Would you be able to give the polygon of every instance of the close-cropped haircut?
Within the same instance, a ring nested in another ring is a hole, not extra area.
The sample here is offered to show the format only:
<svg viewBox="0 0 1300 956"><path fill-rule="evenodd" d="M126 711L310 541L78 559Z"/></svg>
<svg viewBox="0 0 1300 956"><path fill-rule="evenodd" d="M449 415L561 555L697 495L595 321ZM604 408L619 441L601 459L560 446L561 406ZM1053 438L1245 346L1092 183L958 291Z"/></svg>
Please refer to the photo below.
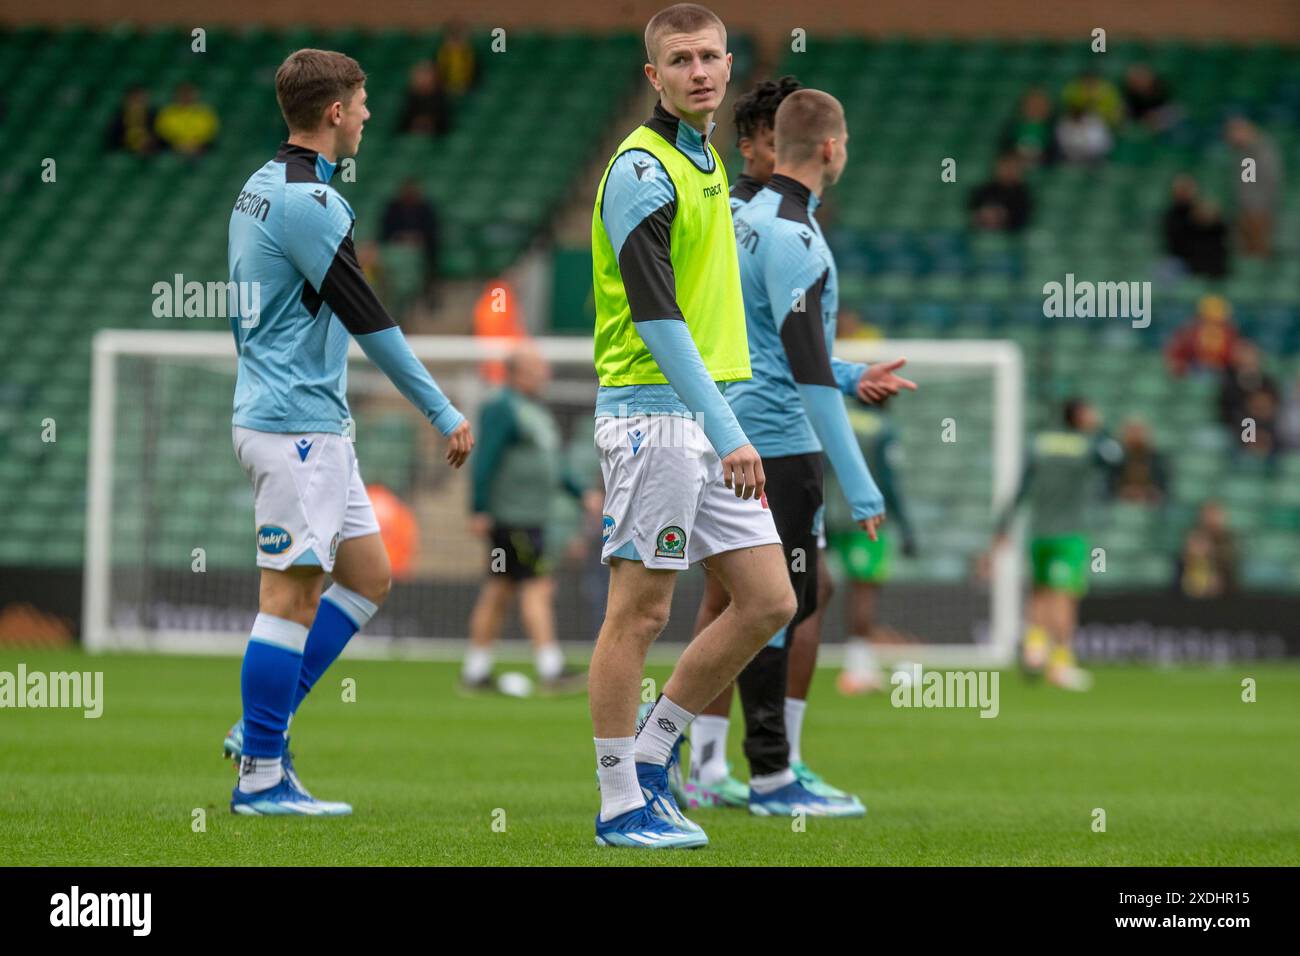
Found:
<svg viewBox="0 0 1300 956"><path fill-rule="evenodd" d="M278 69L275 78L276 96L286 123L294 131L314 131L319 124L324 110L334 102L347 103L366 80L366 75L356 60L342 53L308 48L298 50L288 56Z"/></svg>
<svg viewBox="0 0 1300 956"><path fill-rule="evenodd" d="M810 159L821 145L829 138L842 136L845 129L845 120L842 106L836 98L820 90L800 89L789 94L777 109L775 126L777 163L801 163Z"/></svg>
<svg viewBox="0 0 1300 956"><path fill-rule="evenodd" d="M648 63L656 64L661 40L666 34L681 33L694 33L710 27L716 27L721 36L724 49L726 45L726 31L725 26L719 17L706 7L692 3L679 3L657 12L646 25L644 38Z"/></svg>
<svg viewBox="0 0 1300 956"><path fill-rule="evenodd" d="M775 80L763 81L737 99L734 105L734 122L738 138L752 138L764 127L774 128L777 109L788 95L801 88L799 81L793 75L787 75Z"/></svg>

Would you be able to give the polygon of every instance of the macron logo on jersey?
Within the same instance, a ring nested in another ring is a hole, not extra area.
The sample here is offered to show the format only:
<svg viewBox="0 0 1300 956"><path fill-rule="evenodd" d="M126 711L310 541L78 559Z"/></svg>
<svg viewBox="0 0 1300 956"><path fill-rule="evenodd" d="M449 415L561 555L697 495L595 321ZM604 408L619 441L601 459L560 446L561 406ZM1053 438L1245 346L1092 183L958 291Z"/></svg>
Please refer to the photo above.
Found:
<svg viewBox="0 0 1300 956"><path fill-rule="evenodd" d="M295 446L301 462L305 462L310 451L314 443L304 438L298 440Z"/></svg>
<svg viewBox="0 0 1300 956"><path fill-rule="evenodd" d="M653 166L650 162L642 161L633 161L634 170L636 174L638 181L643 181L647 179L653 179L655 175Z"/></svg>
<svg viewBox="0 0 1300 956"><path fill-rule="evenodd" d="M637 454L644 440L644 432L639 429L629 432L629 439L633 455Z"/></svg>
<svg viewBox="0 0 1300 956"><path fill-rule="evenodd" d="M324 189L312 192L312 197L323 207L327 207L327 195Z"/></svg>

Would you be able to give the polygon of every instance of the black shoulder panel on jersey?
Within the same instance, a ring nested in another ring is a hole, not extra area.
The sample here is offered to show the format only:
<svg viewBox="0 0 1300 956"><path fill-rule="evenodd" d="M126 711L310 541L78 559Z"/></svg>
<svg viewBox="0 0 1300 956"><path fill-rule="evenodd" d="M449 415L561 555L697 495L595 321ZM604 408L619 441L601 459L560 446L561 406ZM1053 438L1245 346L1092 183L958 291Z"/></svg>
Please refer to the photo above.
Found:
<svg viewBox="0 0 1300 956"><path fill-rule="evenodd" d="M351 236L347 235L341 242L323 280L320 295L351 334L359 335L377 332L396 325L367 282L357 260Z"/></svg>
<svg viewBox="0 0 1300 956"><path fill-rule="evenodd" d="M830 273L827 269L805 293L802 310L788 312L781 327L781 338L795 382L801 384L837 387L826 342L822 314L822 294Z"/></svg>
<svg viewBox="0 0 1300 956"><path fill-rule="evenodd" d="M286 183L321 183L316 171L317 152L303 147L287 143L283 143L276 155L275 161L286 163Z"/></svg>
<svg viewBox="0 0 1300 956"><path fill-rule="evenodd" d="M774 174L766 185L782 197L776 214L778 218L810 225L808 208L811 192L807 186L796 180L783 174Z"/></svg>
<svg viewBox="0 0 1300 956"><path fill-rule="evenodd" d="M672 318L684 319L676 300L675 281L670 255L671 244L670 231L675 209L675 201L664 204L639 223L626 238L619 254L619 267L630 308L632 321Z"/></svg>
<svg viewBox="0 0 1300 956"><path fill-rule="evenodd" d="M748 202L763 188L763 184L752 177L742 173L733 186L730 193L731 198L737 199L743 202Z"/></svg>

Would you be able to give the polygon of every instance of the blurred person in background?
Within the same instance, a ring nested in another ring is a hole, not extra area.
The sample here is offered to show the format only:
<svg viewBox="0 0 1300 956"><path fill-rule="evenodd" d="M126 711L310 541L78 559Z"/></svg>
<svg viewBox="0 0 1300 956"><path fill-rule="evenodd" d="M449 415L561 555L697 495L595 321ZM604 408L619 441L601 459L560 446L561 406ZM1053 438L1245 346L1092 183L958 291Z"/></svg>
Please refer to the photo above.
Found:
<svg viewBox="0 0 1300 956"><path fill-rule="evenodd" d="M1225 510L1219 502L1211 500L1203 504L1196 524L1188 532L1177 565L1175 582L1177 589L1188 597L1199 598L1223 597L1237 591L1237 550L1234 536L1229 527Z"/></svg>
<svg viewBox="0 0 1300 956"><path fill-rule="evenodd" d="M1091 553L1087 532L1096 525L1096 512L1110 473L1123 464L1123 447L1102 432L1100 415L1091 404L1074 397L1063 404L1063 427L1036 435L1015 498L1004 507L995 525L994 552L1006 546L1009 528L1021 504L1029 500L1032 532L1030 543L1033 588L1022 650L1022 665L1027 675L1045 674L1049 684L1078 692L1091 687L1091 675L1077 666L1072 647L1077 624L1078 603L1088 589Z"/></svg>
<svg viewBox="0 0 1300 956"><path fill-rule="evenodd" d="M1084 165L1099 163L1107 157L1112 149L1114 140L1109 125L1098 115L1076 104L1068 108L1056 125L1056 139L1060 154L1067 162Z"/></svg>
<svg viewBox="0 0 1300 956"><path fill-rule="evenodd" d="M883 636L876 613L881 589L890 577L896 537L904 557L916 557L917 549L915 533L904 502L897 469L902 463L903 451L898 431L885 409L889 399L881 399L872 408L855 401L847 402L850 424L885 501L886 513L892 516L890 529L878 531L876 541L855 526L841 506L843 496L837 486L827 492L828 511L835 517L827 520L830 543L850 583L847 600L849 636L844 649L844 667L836 682L844 694L864 694L883 689L884 679L872 645Z"/></svg>
<svg viewBox="0 0 1300 956"><path fill-rule="evenodd" d="M1283 173L1281 155L1273 139L1244 117L1232 117L1224 126L1224 138L1237 154L1231 173L1236 197L1236 217L1241 236L1243 253L1249 256L1267 258L1272 252L1275 216L1282 203ZM1247 158L1254 161L1253 181L1243 181L1243 163Z"/></svg>
<svg viewBox="0 0 1300 956"><path fill-rule="evenodd" d="M1175 177L1170 188L1170 201L1162 217L1162 227L1165 249L1168 255L1177 260L1185 270L1191 255L1192 239L1192 213L1199 196L1199 186L1195 178L1189 174L1183 173Z"/></svg>
<svg viewBox="0 0 1300 956"><path fill-rule="evenodd" d="M997 159L993 178L979 186L972 192L969 202L974 228L991 231L1019 232L1028 224L1032 209L1032 197L1024 180L1021 159L1014 153L1005 153Z"/></svg>
<svg viewBox="0 0 1300 956"><path fill-rule="evenodd" d="M1221 421L1232 430L1239 431L1243 426L1243 419L1248 417L1255 395L1264 393L1276 404L1281 396L1277 381L1263 369L1259 347L1247 339L1239 339L1234 346L1229 366L1223 370L1218 400Z"/></svg>
<svg viewBox="0 0 1300 956"><path fill-rule="evenodd" d="M173 151L189 156L196 156L207 150L215 140L220 126L218 118L213 108L200 100L197 88L191 83L185 82L177 87L172 101L160 110L155 121L155 132Z"/></svg>
<svg viewBox="0 0 1300 956"><path fill-rule="evenodd" d="M592 507L566 467L557 423L541 398L550 379L550 366L534 345L524 342L506 360L507 383L482 407L479 445L472 472L471 529L490 543L489 570L470 618L470 638L460 680L467 691L493 690L492 651L514 599L519 597L521 621L533 647L536 670L543 690L561 692L581 689L583 674L567 667L556 636L553 581L545 536L555 494L565 491Z"/></svg>
<svg viewBox="0 0 1300 956"><path fill-rule="evenodd" d="M1015 152L1028 168L1049 165L1060 157L1056 141L1054 108L1051 97L1041 87L1026 91L1019 104L1017 113L1004 128L999 147L1004 151Z"/></svg>
<svg viewBox="0 0 1300 956"><path fill-rule="evenodd" d="M1170 93L1165 83L1145 63L1137 63L1130 66L1126 71L1122 89L1122 94L1128 118L1145 126L1153 132L1160 132L1169 128L1179 120L1180 110L1172 102Z"/></svg>
<svg viewBox="0 0 1300 956"><path fill-rule="evenodd" d="M412 246L421 250L423 254L422 288L430 298L434 296L439 254L439 222L436 210L413 178L407 178L401 185L398 193L389 201L383 212L380 237L383 242Z"/></svg>
<svg viewBox="0 0 1300 956"><path fill-rule="evenodd" d="M1078 111L1096 116L1111 128L1117 127L1124 119L1124 106L1120 95L1114 84L1104 78L1096 70L1088 69L1065 87L1061 96L1062 106L1067 112Z"/></svg>
<svg viewBox="0 0 1300 956"><path fill-rule="evenodd" d="M1158 505L1164 501L1167 493L1168 479L1164 458L1154 446L1148 425L1141 418L1133 417L1125 421L1121 433L1120 442L1123 452L1123 462L1111 473L1111 493L1114 498L1128 502L1152 505Z"/></svg>
<svg viewBox="0 0 1300 956"><path fill-rule="evenodd" d="M478 64L475 52L463 24L458 21L452 21L448 25L436 55L438 69L448 93L453 97L463 96L474 84L478 77Z"/></svg>
<svg viewBox="0 0 1300 956"><path fill-rule="evenodd" d="M437 66L431 60L417 62L411 69L398 128L403 133L435 137L445 135L451 129L451 117L447 97L442 86Z"/></svg>
<svg viewBox="0 0 1300 956"><path fill-rule="evenodd" d="M1229 365L1233 351L1240 336L1231 317L1231 306L1222 296L1210 294L1202 297L1198 302L1196 314L1179 328L1166 348L1166 364L1172 375L1181 376L1191 372L1204 372L1219 373Z"/></svg>
<svg viewBox="0 0 1300 956"><path fill-rule="evenodd" d="M154 132L156 113L151 104L151 94L145 86L136 85L127 91L108 131L106 139L108 149L142 155L151 155L159 149L159 142Z"/></svg>

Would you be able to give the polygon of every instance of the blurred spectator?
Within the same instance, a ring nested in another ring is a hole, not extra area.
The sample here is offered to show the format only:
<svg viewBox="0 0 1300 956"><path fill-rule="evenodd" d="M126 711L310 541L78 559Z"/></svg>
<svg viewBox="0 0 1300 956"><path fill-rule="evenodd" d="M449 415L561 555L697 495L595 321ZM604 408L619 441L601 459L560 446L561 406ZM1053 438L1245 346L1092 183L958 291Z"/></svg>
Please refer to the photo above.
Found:
<svg viewBox="0 0 1300 956"><path fill-rule="evenodd" d="M1186 236L1188 245L1185 263L1191 274L1214 278L1224 278L1229 272L1228 226L1224 223L1218 204L1206 199L1198 199L1193 206Z"/></svg>
<svg viewBox="0 0 1300 956"><path fill-rule="evenodd" d="M412 66L398 127L401 132L430 136L443 136L450 130L450 114L446 96L442 87L438 68L432 61L424 60Z"/></svg>
<svg viewBox="0 0 1300 956"><path fill-rule="evenodd" d="M1122 92L1128 116L1133 121L1141 123L1154 132L1158 132L1167 129L1177 121L1179 110L1172 104L1169 91L1165 85L1146 64L1138 63L1130 66L1126 72Z"/></svg>
<svg viewBox="0 0 1300 956"><path fill-rule="evenodd" d="M471 88L477 79L478 69L476 56L463 24L454 21L449 23L437 53L438 68L448 93L454 97L462 96Z"/></svg>
<svg viewBox="0 0 1300 956"><path fill-rule="evenodd" d="M969 206L973 215L973 224L977 229L1018 232L1028 224L1032 207L1031 195L1024 181L1021 161L1015 153L1006 153L998 158L993 178L975 189L970 198Z"/></svg>
<svg viewBox="0 0 1300 956"><path fill-rule="evenodd" d="M1280 443L1285 449L1300 450L1300 372L1291 382L1281 403L1278 414L1278 427Z"/></svg>
<svg viewBox="0 0 1300 956"><path fill-rule="evenodd" d="M427 293L432 293L438 265L439 239L439 225L435 209L425 196L415 180L409 178L403 181L398 193L386 206L383 214L380 235L381 240L386 243L395 243L418 247L424 252L424 286Z"/></svg>
<svg viewBox="0 0 1300 956"><path fill-rule="evenodd" d="M1093 115L1099 118L1109 127L1115 127L1122 121L1124 114L1123 102L1116 87L1094 70L1088 70L1066 86L1062 93L1062 104L1067 113L1076 112Z"/></svg>
<svg viewBox="0 0 1300 956"><path fill-rule="evenodd" d="M145 86L133 86L124 95L121 106L115 116L107 134L107 149L149 156L158 150L159 144L154 132L156 113L151 104L151 94Z"/></svg>
<svg viewBox="0 0 1300 956"><path fill-rule="evenodd" d="M1058 120L1056 127L1056 141L1060 154L1066 161L1083 164L1100 162L1109 154L1113 145L1113 137L1107 123L1097 114L1076 105L1068 109L1065 115Z"/></svg>
<svg viewBox="0 0 1300 956"><path fill-rule="evenodd" d="M1274 141L1250 121L1241 117L1234 117L1225 124L1224 137L1237 154L1232 173L1236 191L1236 210L1244 251L1249 256L1268 257L1271 253L1275 211L1281 204L1283 170L1279 151ZM1247 158L1255 160L1254 182L1244 182L1242 163Z"/></svg>
<svg viewBox="0 0 1300 956"><path fill-rule="evenodd" d="M1219 412L1221 421L1234 430L1241 430L1243 418L1248 417L1255 395L1265 392L1275 407L1280 399L1280 393L1276 380L1262 368L1260 350L1255 344L1245 339L1238 339L1232 351L1229 367L1224 370L1219 395Z"/></svg>
<svg viewBox="0 0 1300 956"><path fill-rule="evenodd" d="M1216 295L1206 295L1199 300L1196 314L1177 331L1166 349L1167 364L1172 374L1180 376L1190 371L1221 371L1228 366L1239 335L1231 316L1231 308L1223 297Z"/></svg>
<svg viewBox="0 0 1300 956"><path fill-rule="evenodd" d="M1163 217L1163 228L1165 247L1168 254L1186 264L1190 254L1191 240L1190 236L1192 211L1199 196L1199 187L1194 177L1185 173L1175 177L1171 186L1171 199Z"/></svg>
<svg viewBox="0 0 1300 956"><path fill-rule="evenodd" d="M1178 565L1176 583L1179 590L1189 597L1202 598L1220 597L1235 592L1237 585L1237 552L1234 538L1227 525L1226 513L1217 501L1208 501L1202 506L1198 522L1187 534Z"/></svg>
<svg viewBox="0 0 1300 956"><path fill-rule="evenodd" d="M1119 500L1144 504L1159 504L1164 500L1167 490L1167 474L1163 457L1153 446L1149 429L1145 422L1137 418L1130 418L1124 424L1121 432L1120 443L1124 451L1122 462L1110 475L1111 494Z"/></svg>
<svg viewBox="0 0 1300 956"><path fill-rule="evenodd" d="M1053 105L1050 96L1039 87L1025 93L1020 102L1017 114L1004 129L1000 144L1003 151L1015 152L1028 167L1052 164L1059 156L1056 143Z"/></svg>
<svg viewBox="0 0 1300 956"><path fill-rule="evenodd" d="M177 87L172 101L160 110L155 121L155 130L158 136L174 150L185 155L198 155L205 151L215 139L219 128L219 120L213 108L200 101L197 89L193 84L186 82Z"/></svg>

